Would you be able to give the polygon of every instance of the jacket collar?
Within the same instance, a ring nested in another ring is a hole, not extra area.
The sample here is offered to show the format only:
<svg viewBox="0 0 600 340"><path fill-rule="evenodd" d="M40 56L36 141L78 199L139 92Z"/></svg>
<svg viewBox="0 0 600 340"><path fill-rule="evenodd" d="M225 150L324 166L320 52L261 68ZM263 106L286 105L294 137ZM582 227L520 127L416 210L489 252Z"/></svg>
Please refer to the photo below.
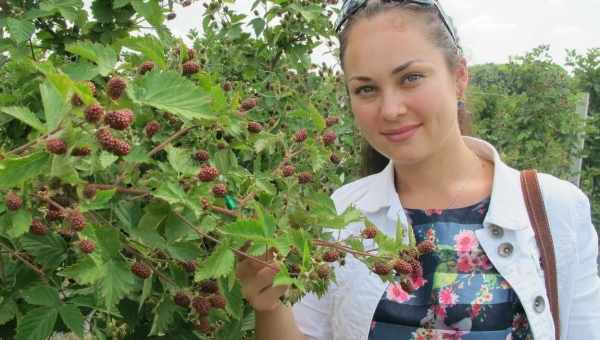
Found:
<svg viewBox="0 0 600 340"><path fill-rule="evenodd" d="M481 157L494 162L494 175L490 205L483 223L485 227L496 225L508 229L516 230L526 228L530 225L529 219L521 189L520 178L520 172L504 163L496 149L492 145L485 141L477 138L464 136L463 139L468 147ZM387 216L392 217L398 214L402 223L408 223L395 189L393 161L391 159L385 169L378 173L370 176L367 192L355 204L364 211L372 213L384 208L388 208Z"/></svg>

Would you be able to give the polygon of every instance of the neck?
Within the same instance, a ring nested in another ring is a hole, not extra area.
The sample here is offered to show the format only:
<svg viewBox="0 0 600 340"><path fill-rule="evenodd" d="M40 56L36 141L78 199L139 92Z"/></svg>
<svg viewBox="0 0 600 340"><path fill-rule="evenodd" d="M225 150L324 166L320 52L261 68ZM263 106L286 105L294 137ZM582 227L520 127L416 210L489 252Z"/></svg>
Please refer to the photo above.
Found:
<svg viewBox="0 0 600 340"><path fill-rule="evenodd" d="M465 143L460 135L454 142L448 143L434 154L418 163L412 164L399 164L394 161L396 189L404 208L454 208L478 201L491 193L491 186L493 175L493 164L479 158Z"/></svg>

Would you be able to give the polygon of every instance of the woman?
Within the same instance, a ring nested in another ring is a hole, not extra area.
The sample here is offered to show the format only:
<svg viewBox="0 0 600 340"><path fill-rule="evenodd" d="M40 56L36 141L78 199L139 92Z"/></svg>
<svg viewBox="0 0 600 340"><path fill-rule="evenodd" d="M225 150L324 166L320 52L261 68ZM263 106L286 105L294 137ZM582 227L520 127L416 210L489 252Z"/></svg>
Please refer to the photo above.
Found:
<svg viewBox="0 0 600 340"><path fill-rule="evenodd" d="M494 147L480 139L462 136L462 99L468 84L468 70L453 26L436 0L393 1L373 0L369 1L347 0L337 26L341 45L341 62L354 116L363 137L386 164L376 173L341 187L331 196L340 212L351 204L356 206L385 233L393 236L397 221L413 224L418 241L429 239L438 245L436 252L422 256L412 269L423 273L411 278L411 285L386 284L359 261L349 256L346 266L336 268L337 281L321 299L311 293L291 308L278 303L287 287L269 287L275 273L245 260L237 267L245 298L255 307L257 339L365 339L376 340L399 339L555 339L554 327L535 238L521 193L519 172L503 163ZM539 178L548 215L557 261L561 340L600 339L600 282L597 275L597 235L591 223L589 201L579 189L567 182L541 173ZM362 225L352 224L343 230L343 237L361 234Z"/></svg>

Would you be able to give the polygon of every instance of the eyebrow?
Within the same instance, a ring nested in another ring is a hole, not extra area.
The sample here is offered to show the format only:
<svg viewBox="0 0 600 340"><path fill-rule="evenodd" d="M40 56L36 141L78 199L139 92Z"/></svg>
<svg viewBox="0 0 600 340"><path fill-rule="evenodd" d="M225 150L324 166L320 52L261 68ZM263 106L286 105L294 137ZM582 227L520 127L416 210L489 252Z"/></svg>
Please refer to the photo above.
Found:
<svg viewBox="0 0 600 340"><path fill-rule="evenodd" d="M399 73L403 71L409 67L413 64L417 62L420 62L422 60L412 60L398 66L392 70L391 74L394 75ZM371 78L364 76L354 76L349 79L349 81L355 80L362 81L369 81L372 79Z"/></svg>

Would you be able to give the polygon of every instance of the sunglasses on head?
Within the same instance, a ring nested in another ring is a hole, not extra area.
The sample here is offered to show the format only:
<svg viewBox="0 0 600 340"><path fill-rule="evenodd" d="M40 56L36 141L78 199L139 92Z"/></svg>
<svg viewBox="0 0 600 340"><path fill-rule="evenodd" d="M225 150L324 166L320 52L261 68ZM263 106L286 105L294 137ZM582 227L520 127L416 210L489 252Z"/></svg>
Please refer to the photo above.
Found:
<svg viewBox="0 0 600 340"><path fill-rule="evenodd" d="M450 20L443 10L438 0L387 0L390 2L411 3L427 7L433 7L437 10L438 14L448 31L455 45L458 47L458 44L455 33L450 24L449 25ZM346 0L343 4L340 15L336 21L335 28L336 33L339 33L342 27L347 20L367 4L368 0Z"/></svg>

